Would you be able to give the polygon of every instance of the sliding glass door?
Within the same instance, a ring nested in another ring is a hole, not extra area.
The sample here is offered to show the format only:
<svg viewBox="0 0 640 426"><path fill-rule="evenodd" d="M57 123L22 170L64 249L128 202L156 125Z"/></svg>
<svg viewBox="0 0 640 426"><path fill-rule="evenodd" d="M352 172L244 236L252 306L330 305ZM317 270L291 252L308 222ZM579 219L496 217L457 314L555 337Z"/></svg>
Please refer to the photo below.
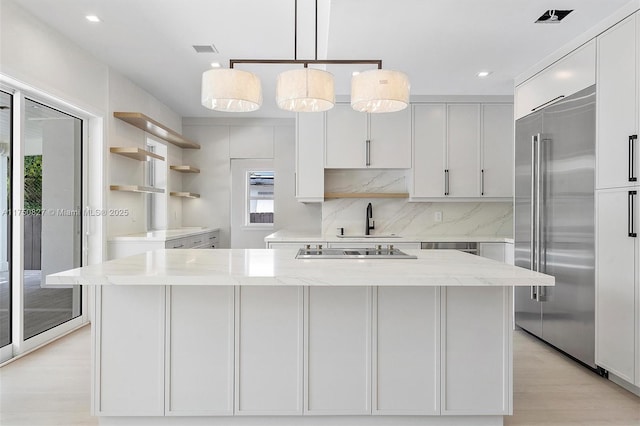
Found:
<svg viewBox="0 0 640 426"><path fill-rule="evenodd" d="M11 223L10 206L11 190L10 186L11 164L10 158L12 141L12 105L13 99L12 95L6 92L0 91L0 363L11 356L12 331L11 327L12 305L11 301L12 297L10 265L11 236Z"/></svg>
<svg viewBox="0 0 640 426"><path fill-rule="evenodd" d="M29 99L25 99L24 147L23 151L24 179L24 194L23 307L23 335L26 340L81 315L81 286L71 286L67 288L46 288L45 275L81 266L81 232L82 206L81 162L82 120Z"/></svg>

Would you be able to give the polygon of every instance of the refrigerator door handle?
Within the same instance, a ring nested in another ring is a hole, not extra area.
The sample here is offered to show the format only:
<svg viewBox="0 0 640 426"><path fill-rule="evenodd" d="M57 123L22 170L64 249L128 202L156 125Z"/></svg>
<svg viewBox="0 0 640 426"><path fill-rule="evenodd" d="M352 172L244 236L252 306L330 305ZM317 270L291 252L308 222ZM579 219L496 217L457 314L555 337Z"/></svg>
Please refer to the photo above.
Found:
<svg viewBox="0 0 640 426"><path fill-rule="evenodd" d="M635 196L637 195L637 191L628 191L628 236L634 238L638 237L635 231L634 216L634 212Z"/></svg>
<svg viewBox="0 0 640 426"><path fill-rule="evenodd" d="M541 272L541 255L540 251L541 247L541 230L542 226L541 207L542 194L541 183L541 169L542 139L540 133L536 137L537 142L536 145L536 162L535 166L536 168L535 172L536 182L535 181L536 190L535 199L536 197L535 210L535 228L536 232L535 239L535 263L537 272Z"/></svg>
<svg viewBox="0 0 640 426"><path fill-rule="evenodd" d="M532 136L531 153L531 197L530 204L531 202L530 223L530 269L536 272L535 255L536 220L535 214L536 196L536 148L538 135Z"/></svg>
<svg viewBox="0 0 640 426"><path fill-rule="evenodd" d="M635 174L635 146L634 142L637 141L638 135L630 135L629 138L629 176L628 178L629 182L637 182L637 177Z"/></svg>

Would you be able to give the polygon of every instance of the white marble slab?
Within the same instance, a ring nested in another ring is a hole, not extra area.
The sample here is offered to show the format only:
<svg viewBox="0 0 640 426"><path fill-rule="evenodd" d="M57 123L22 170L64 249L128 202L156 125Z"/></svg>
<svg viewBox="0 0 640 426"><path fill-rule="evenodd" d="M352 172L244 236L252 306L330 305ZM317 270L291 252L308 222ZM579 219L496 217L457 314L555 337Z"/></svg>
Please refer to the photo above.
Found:
<svg viewBox="0 0 640 426"><path fill-rule="evenodd" d="M453 250L406 250L408 254L416 255L418 259L324 259L302 260L295 259L296 249L241 249L189 250L158 250L46 276L46 285L235 285L308 286L509 286L554 285L554 277Z"/></svg>
<svg viewBox="0 0 640 426"><path fill-rule="evenodd" d="M307 242L311 243L324 242L351 242L356 243L376 241L392 243L398 243L405 242L409 243L424 242L467 242L490 243L514 243L513 238L491 235L418 235L398 234L399 237L390 238L376 237L368 238L341 238L334 234L320 235L322 234L311 234L302 232L283 230L279 230L263 238L265 242L296 243L302 243Z"/></svg>
<svg viewBox="0 0 640 426"><path fill-rule="evenodd" d="M204 233L218 231L220 228L189 227L181 228L165 230L158 230L147 232L116 236L111 237L108 241L166 241L174 239L181 238Z"/></svg>

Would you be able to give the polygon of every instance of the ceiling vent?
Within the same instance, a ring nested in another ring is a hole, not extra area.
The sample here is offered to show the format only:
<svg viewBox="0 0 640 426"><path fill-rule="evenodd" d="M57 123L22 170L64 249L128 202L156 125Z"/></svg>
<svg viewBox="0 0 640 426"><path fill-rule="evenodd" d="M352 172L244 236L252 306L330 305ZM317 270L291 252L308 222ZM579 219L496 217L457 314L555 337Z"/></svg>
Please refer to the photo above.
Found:
<svg viewBox="0 0 640 426"><path fill-rule="evenodd" d="M559 23L569 14L574 10L548 10L534 22L536 23Z"/></svg>
<svg viewBox="0 0 640 426"><path fill-rule="evenodd" d="M208 45L193 45L194 50L198 53L219 53L216 47L212 44Z"/></svg>

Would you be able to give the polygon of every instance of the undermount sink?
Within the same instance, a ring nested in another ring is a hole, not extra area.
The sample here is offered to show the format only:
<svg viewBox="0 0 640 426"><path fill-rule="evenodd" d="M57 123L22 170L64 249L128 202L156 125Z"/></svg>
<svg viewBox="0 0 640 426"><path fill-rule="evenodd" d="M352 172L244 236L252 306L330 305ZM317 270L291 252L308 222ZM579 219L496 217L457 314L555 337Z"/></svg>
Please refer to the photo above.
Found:
<svg viewBox="0 0 640 426"><path fill-rule="evenodd" d="M401 238L401 236L396 234L386 234L364 235L341 235L337 234L336 236L339 238L375 238L379 239L390 238Z"/></svg>

